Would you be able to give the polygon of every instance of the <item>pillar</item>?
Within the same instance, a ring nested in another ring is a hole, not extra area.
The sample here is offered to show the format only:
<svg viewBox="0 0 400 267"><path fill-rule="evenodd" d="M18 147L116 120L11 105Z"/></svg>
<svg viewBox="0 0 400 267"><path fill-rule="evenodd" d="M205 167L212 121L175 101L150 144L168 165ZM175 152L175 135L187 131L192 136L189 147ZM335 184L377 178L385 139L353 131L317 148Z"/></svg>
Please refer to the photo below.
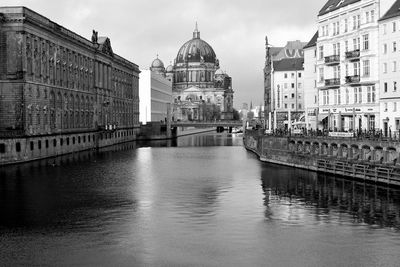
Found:
<svg viewBox="0 0 400 267"><path fill-rule="evenodd" d="M269 112L269 118L268 125L268 129L271 130L272 124L272 120L271 122L272 116L271 112Z"/></svg>
<svg viewBox="0 0 400 267"><path fill-rule="evenodd" d="M277 128L277 117L276 110L274 110L274 130L278 129Z"/></svg>

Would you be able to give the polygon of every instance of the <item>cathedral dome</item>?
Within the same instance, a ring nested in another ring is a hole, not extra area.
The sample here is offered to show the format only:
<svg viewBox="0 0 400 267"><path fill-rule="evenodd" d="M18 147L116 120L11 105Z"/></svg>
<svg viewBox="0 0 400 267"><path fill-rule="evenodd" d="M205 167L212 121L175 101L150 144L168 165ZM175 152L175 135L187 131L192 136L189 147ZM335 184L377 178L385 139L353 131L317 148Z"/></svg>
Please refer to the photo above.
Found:
<svg viewBox="0 0 400 267"><path fill-rule="evenodd" d="M203 62L212 63L216 63L216 55L212 47L206 42L200 38L200 33L197 29L197 23L196 28L193 34L193 38L185 43L179 50L176 59L176 63L194 62L198 62L203 63Z"/></svg>
<svg viewBox="0 0 400 267"><path fill-rule="evenodd" d="M157 57L152 63L151 66L151 68L164 68L164 65L162 61Z"/></svg>

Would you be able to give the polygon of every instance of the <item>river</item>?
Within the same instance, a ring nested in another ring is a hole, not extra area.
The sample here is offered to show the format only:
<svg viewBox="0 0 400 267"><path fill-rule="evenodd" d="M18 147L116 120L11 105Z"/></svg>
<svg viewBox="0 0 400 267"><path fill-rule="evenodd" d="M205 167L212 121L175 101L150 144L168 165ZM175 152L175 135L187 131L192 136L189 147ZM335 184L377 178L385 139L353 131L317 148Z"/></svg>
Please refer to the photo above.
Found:
<svg viewBox="0 0 400 267"><path fill-rule="evenodd" d="M175 141L129 143L107 148L100 151L88 151L62 157L0 168L0 266L195 266L398 266L400 259L400 190L357 182L317 173L259 162L255 155L243 149L241 136L210 133L199 135L182 137Z"/></svg>

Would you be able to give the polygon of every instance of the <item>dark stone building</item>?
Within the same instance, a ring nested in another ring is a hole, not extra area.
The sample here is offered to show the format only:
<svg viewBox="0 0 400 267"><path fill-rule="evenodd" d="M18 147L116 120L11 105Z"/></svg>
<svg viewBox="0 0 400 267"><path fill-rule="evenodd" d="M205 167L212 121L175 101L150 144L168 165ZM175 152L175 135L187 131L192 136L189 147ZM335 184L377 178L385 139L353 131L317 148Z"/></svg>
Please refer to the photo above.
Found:
<svg viewBox="0 0 400 267"><path fill-rule="evenodd" d="M0 7L0 138L0 163L10 161L9 154L15 159L22 157L29 159L45 157L119 142L133 139L139 126L139 107L138 88L139 70L137 65L113 53L109 37L99 37L94 30L90 41L25 7ZM79 145L80 139L85 140L86 146ZM57 147L70 146L61 152ZM18 155L29 150L31 154Z"/></svg>

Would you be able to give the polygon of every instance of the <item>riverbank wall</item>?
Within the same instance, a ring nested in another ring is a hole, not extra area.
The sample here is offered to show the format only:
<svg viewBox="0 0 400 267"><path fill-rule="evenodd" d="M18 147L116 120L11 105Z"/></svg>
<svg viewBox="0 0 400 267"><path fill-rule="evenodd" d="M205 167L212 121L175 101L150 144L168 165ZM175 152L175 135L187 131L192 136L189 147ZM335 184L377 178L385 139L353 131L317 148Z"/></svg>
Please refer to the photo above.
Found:
<svg viewBox="0 0 400 267"><path fill-rule="evenodd" d="M317 137L315 136L282 136L264 135L261 131L251 130L247 130L244 136L243 142L246 149L257 154L261 161L314 171L328 173L353 179L360 179L366 181L391 185L396 186L400 186L400 142L396 142L377 140L370 140L351 138Z"/></svg>

